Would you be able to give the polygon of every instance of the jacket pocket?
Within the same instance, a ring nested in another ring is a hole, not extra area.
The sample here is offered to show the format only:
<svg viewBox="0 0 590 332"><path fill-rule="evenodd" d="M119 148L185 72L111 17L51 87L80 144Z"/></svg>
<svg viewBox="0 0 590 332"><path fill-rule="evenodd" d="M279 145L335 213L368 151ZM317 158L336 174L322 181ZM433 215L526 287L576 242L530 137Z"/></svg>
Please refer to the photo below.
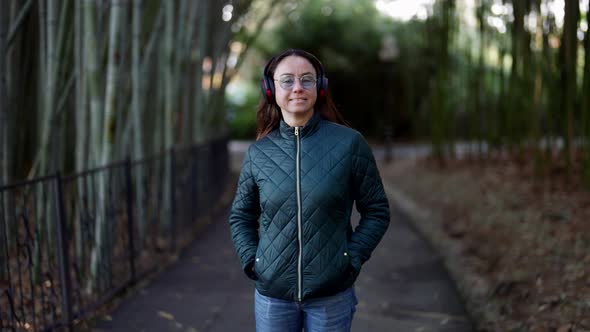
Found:
<svg viewBox="0 0 590 332"><path fill-rule="evenodd" d="M340 259L336 260L339 262L340 280L342 281L347 280L350 275L351 268L352 266L350 256L346 248L341 254L341 255Z"/></svg>
<svg viewBox="0 0 590 332"><path fill-rule="evenodd" d="M261 245L259 244L254 261L254 264L253 271L257 278L257 280L260 280L264 271L265 266L264 265L265 260L263 258Z"/></svg>
<svg viewBox="0 0 590 332"><path fill-rule="evenodd" d="M354 283L360 272L360 271L356 269L354 265L352 263L352 257L349 252L347 248L343 254L345 258L345 265L343 273L343 279L342 279L345 284L350 284Z"/></svg>
<svg viewBox="0 0 590 332"><path fill-rule="evenodd" d="M343 254L342 262L343 270L346 272L349 268L351 265L351 261L350 256L347 250L345 248L345 252L344 250Z"/></svg>
<svg viewBox="0 0 590 332"><path fill-rule="evenodd" d="M257 281L258 280L260 279L260 276L258 272L261 269L258 267L260 259L261 258L257 257L256 256L253 268L253 273L255 276Z"/></svg>

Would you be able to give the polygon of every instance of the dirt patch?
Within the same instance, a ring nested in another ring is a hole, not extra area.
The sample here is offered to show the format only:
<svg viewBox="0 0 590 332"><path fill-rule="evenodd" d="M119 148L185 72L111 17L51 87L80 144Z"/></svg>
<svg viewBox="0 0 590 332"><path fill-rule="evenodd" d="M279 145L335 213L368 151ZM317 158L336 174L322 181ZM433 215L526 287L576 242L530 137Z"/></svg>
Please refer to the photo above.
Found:
<svg viewBox="0 0 590 332"><path fill-rule="evenodd" d="M558 180L538 180L529 169L509 162L483 163L460 161L451 162L443 169L426 160L416 161L401 161L382 167L382 176L394 197L412 202L413 215L418 227L430 240L445 258L447 268L456 281L479 331L590 331L590 193L580 189L568 189Z"/></svg>

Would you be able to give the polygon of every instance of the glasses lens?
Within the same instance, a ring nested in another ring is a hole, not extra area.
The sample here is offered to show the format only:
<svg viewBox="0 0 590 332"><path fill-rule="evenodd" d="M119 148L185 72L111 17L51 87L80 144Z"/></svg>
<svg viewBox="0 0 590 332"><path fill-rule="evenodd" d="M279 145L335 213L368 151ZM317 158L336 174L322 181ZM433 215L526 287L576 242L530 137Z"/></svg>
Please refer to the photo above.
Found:
<svg viewBox="0 0 590 332"><path fill-rule="evenodd" d="M304 76L300 78L300 81L304 89L310 89L314 87L316 83L316 81L314 77L312 76Z"/></svg>
<svg viewBox="0 0 590 332"><path fill-rule="evenodd" d="M284 76L279 79L279 83L281 87L282 88L286 90L292 89L294 85L295 80L294 77L288 76Z"/></svg>

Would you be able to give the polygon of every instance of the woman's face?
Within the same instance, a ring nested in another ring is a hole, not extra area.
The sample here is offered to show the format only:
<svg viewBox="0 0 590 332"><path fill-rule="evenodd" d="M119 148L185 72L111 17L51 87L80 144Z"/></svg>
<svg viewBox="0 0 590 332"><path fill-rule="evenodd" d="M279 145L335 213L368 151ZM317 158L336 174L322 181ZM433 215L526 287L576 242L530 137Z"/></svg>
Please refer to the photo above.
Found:
<svg viewBox="0 0 590 332"><path fill-rule="evenodd" d="M278 64L274 72L275 96L276 102L282 112L284 117L295 118L303 118L310 117L313 113L313 108L317 98L317 92L316 85L317 79L316 72L313 66L307 59L297 56L287 56Z"/></svg>

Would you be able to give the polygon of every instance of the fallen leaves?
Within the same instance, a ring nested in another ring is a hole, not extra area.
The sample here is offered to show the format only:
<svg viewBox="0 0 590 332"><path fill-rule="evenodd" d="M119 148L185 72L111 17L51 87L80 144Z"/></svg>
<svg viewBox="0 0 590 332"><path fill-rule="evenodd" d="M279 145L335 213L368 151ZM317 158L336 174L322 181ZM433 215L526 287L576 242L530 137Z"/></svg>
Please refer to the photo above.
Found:
<svg viewBox="0 0 590 332"><path fill-rule="evenodd" d="M173 315L167 312L161 311L159 311L157 312L158 316L159 316L168 320L174 321L175 319Z"/></svg>
<svg viewBox="0 0 590 332"><path fill-rule="evenodd" d="M590 229L590 192L566 190L564 186L537 182L525 171L509 163L489 165L449 162L450 167L441 170L425 162L394 165L382 170L384 179L406 194L429 215L428 235L432 243L438 243L443 256L450 259L447 263L452 275L456 277L459 287L470 306L469 310L476 319L479 331L536 331L543 332L590 331ZM439 223L438 227L431 227L434 221ZM450 250L458 246L461 250Z"/></svg>
<svg viewBox="0 0 590 332"><path fill-rule="evenodd" d="M562 326L558 328L556 332L573 332L573 328L572 324L568 324L566 325L562 325Z"/></svg>

